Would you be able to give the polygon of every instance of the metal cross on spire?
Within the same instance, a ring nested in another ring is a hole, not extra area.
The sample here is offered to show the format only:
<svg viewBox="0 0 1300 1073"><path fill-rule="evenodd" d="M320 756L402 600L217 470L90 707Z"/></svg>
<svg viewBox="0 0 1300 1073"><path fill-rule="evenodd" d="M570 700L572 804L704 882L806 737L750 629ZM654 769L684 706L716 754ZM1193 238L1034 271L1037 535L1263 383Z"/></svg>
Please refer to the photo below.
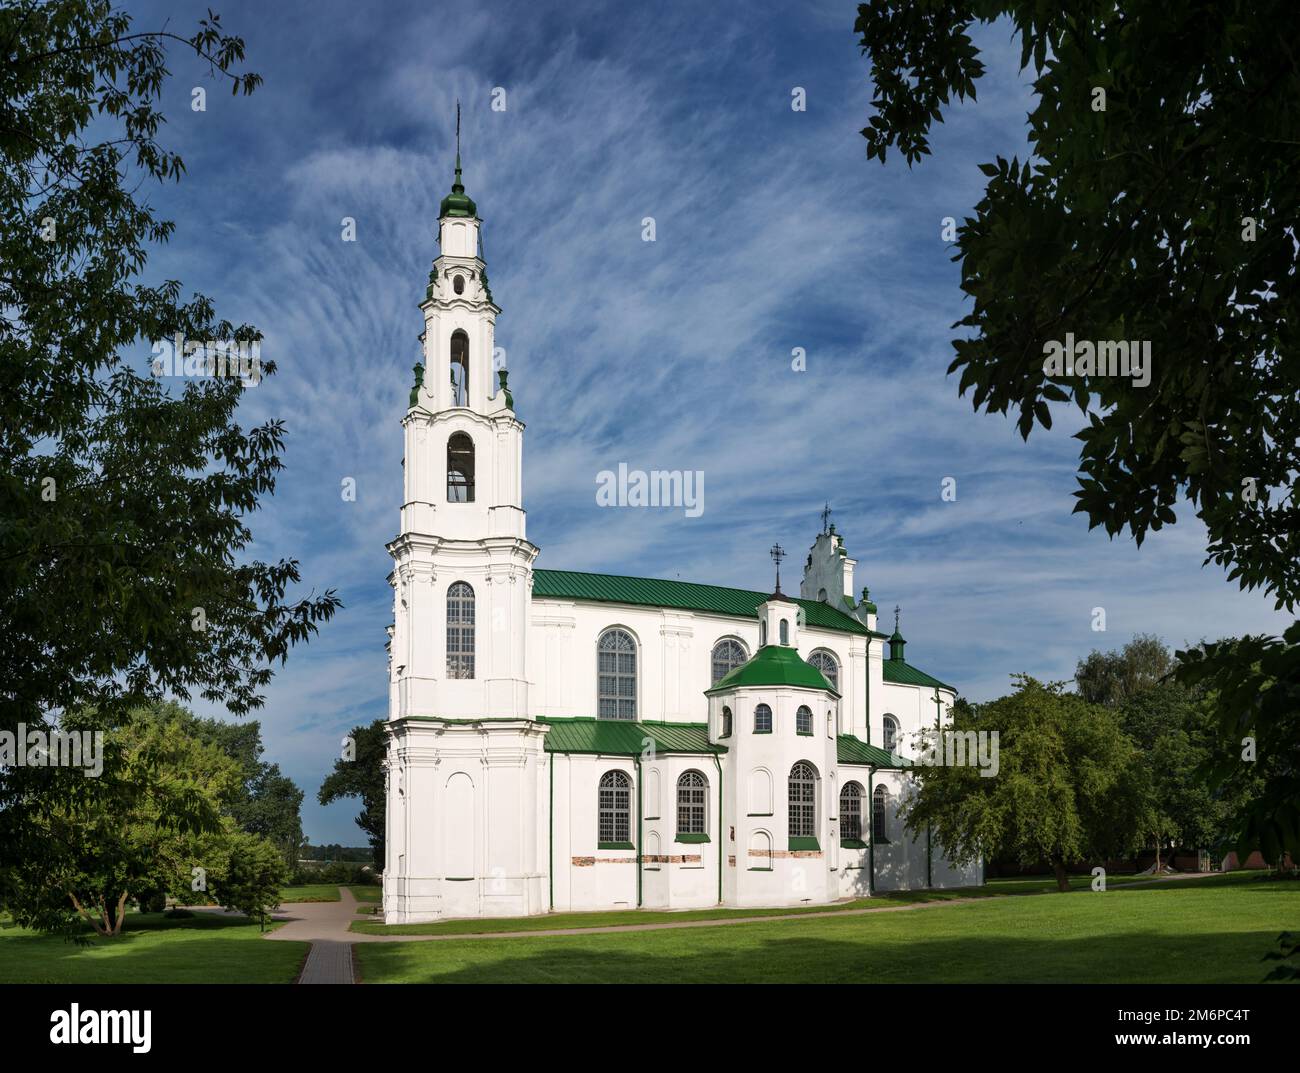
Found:
<svg viewBox="0 0 1300 1073"><path fill-rule="evenodd" d="M778 542L770 549L769 553L775 564L776 568L776 581L775 592L780 594L780 563L787 556L785 551Z"/></svg>
<svg viewBox="0 0 1300 1073"><path fill-rule="evenodd" d="M896 605L894 609L895 619L895 632L897 633L899 630L899 618L901 609L899 605Z"/></svg>
<svg viewBox="0 0 1300 1073"><path fill-rule="evenodd" d="M822 533L824 534L829 531L829 519L832 513L833 513L827 501L821 514L822 522Z"/></svg>
<svg viewBox="0 0 1300 1073"><path fill-rule="evenodd" d="M460 150L460 139L461 113L460 102L457 97L456 108L456 137L457 157L459 162Z"/></svg>

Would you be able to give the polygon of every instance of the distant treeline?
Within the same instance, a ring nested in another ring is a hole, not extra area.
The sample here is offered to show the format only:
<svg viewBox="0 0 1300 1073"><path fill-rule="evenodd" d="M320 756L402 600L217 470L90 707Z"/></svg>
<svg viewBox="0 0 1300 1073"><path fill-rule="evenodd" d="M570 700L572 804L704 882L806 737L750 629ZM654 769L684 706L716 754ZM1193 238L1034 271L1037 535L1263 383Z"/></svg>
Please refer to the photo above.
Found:
<svg viewBox="0 0 1300 1073"><path fill-rule="evenodd" d="M373 864L373 853L371 847L350 847L334 844L315 846L306 843L300 850L300 859L311 861L340 861L367 864Z"/></svg>

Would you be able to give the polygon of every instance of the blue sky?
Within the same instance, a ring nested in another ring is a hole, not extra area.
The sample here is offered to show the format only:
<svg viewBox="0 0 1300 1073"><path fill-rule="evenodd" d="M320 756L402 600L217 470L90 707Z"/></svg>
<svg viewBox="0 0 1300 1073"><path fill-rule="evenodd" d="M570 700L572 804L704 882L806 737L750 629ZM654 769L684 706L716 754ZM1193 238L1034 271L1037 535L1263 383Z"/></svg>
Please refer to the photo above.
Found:
<svg viewBox="0 0 1300 1073"><path fill-rule="evenodd" d="M868 70L855 41L853 3L593 5L424 3L214 3L266 85L239 99L178 52L172 58L163 137L187 162L187 179L148 196L179 228L148 270L215 297L220 315L259 326L280 373L246 395L244 421L284 418L290 438L278 491L253 522L259 558L298 557L306 583L338 589L346 609L278 673L261 716L269 754L305 790L304 827L312 841L362 842L351 805L317 806L314 795L348 727L386 715L385 627L392 617L385 543L395 535L401 494L401 419L418 351L422 291L435 248L437 204L451 184L455 99L462 99L465 182L485 221L484 243L517 410L525 421L525 504L540 566L658 576L763 589L772 577L767 547L779 540L797 573L825 500L881 611L901 603L909 659L979 701L1005 693L1013 671L1064 680L1089 649L1119 647L1135 633L1156 632L1172 644L1281 627L1269 600L1241 593L1203 560L1204 531L1187 510L1139 550L1072 516L1077 413L1023 444L1009 420L975 414L947 374L953 323L966 312L941 220L966 215L983 192L979 162L1024 152L1028 80L1005 26L978 34L989 69L976 102L953 108L922 165L868 163L859 131L869 116ZM618 466L704 471L705 511L597 508L596 474ZM129 4L138 26L189 33L208 3ZM209 87L206 112L190 110L193 86ZM942 478L957 478L956 502L940 500ZM341 218L356 219L357 242L341 241ZM807 371L791 371L792 348L807 351ZM642 242L641 220L655 217L656 242ZM1091 630L1096 606L1107 611L1107 632ZM490 110L494 87L506 90L506 111ZM356 479L356 502L340 497L344 477ZM791 110L794 88L806 90L806 112Z"/></svg>

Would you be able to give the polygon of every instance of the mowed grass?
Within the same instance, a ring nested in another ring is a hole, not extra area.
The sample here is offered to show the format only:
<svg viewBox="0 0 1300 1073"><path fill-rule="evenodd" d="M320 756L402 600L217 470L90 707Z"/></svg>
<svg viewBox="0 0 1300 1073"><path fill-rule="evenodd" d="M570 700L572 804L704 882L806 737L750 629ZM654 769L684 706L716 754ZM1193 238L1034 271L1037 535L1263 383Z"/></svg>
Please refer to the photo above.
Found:
<svg viewBox="0 0 1300 1073"><path fill-rule="evenodd" d="M110 939L93 937L89 946L83 948L58 936L46 936L12 926L0 927L0 983L291 983L296 978L308 950L309 943L263 941L257 925L240 916L196 911L192 917L176 919L159 914L128 914L122 936Z"/></svg>
<svg viewBox="0 0 1300 1073"><path fill-rule="evenodd" d="M348 884L347 888L359 902L378 903L382 897L382 889L379 885L356 884Z"/></svg>
<svg viewBox="0 0 1300 1073"><path fill-rule="evenodd" d="M961 905L938 905L911 911L640 932L525 938L355 944L361 977L368 983L389 982L598 982L1019 982L1023 983L1182 982L1259 982L1273 965L1260 960L1280 931L1300 927L1300 882L1232 876L1100 892L1084 890L1030 897L992 897Z"/></svg>
<svg viewBox="0 0 1300 1073"><path fill-rule="evenodd" d="M1055 880L1031 877L991 881L980 887L883 893L875 896L823 905L768 908L734 908L714 907L698 910L634 910L565 912L522 918L472 918L404 925L388 925L372 920L358 920L349 925L351 931L360 934L426 936L485 934L542 931L571 928L596 928L696 920L723 920L773 916L826 914L850 909L877 908L1018 894L1036 894L1056 890ZM1072 877L1071 888L1077 890L1089 889L1090 877ZM1151 877L1110 877L1108 885L1147 879Z"/></svg>
<svg viewBox="0 0 1300 1073"><path fill-rule="evenodd" d="M339 884L306 884L281 888L279 897L281 904L317 902L335 902L340 900Z"/></svg>

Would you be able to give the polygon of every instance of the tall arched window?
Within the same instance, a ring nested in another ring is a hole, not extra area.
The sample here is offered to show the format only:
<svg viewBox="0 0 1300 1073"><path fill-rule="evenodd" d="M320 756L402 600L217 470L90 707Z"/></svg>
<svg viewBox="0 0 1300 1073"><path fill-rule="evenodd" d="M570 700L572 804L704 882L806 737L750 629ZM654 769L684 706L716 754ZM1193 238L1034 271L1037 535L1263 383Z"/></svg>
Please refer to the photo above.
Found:
<svg viewBox="0 0 1300 1073"><path fill-rule="evenodd" d="M677 834L706 834L707 798L707 781L699 771L689 771L682 774L677 783Z"/></svg>
<svg viewBox="0 0 1300 1073"><path fill-rule="evenodd" d="M724 706L721 715L721 730L719 736L723 738L730 737L732 733L733 714L729 707Z"/></svg>
<svg viewBox="0 0 1300 1073"><path fill-rule="evenodd" d="M800 761L792 767L789 778L789 838L816 838L816 785L817 777L815 769L806 762Z"/></svg>
<svg viewBox="0 0 1300 1073"><path fill-rule="evenodd" d="M717 642L712 651L712 685L715 685L732 670L744 664L749 659L745 648L738 640L731 638L723 638Z"/></svg>
<svg viewBox="0 0 1300 1073"><path fill-rule="evenodd" d="M754 714L754 733L772 733L772 712L770 707L765 704L760 704L756 706Z"/></svg>
<svg viewBox="0 0 1300 1073"><path fill-rule="evenodd" d="M808 662L820 671L832 687L838 691L838 662L832 653L820 648L809 655Z"/></svg>
<svg viewBox="0 0 1300 1073"><path fill-rule="evenodd" d="M899 724L896 718L890 714L885 714L883 718L883 748L890 753L894 752L898 743L899 729Z"/></svg>
<svg viewBox="0 0 1300 1073"><path fill-rule="evenodd" d="M637 699L637 643L627 631L612 628L601 635L598 642L598 719L636 720Z"/></svg>
<svg viewBox="0 0 1300 1073"><path fill-rule="evenodd" d="M598 797L598 843L604 846L630 842L630 780L623 771L608 771L600 779Z"/></svg>
<svg viewBox="0 0 1300 1073"><path fill-rule="evenodd" d="M760 647L766 646L767 642L767 623L765 618L760 621Z"/></svg>
<svg viewBox="0 0 1300 1073"><path fill-rule="evenodd" d="M889 791L885 786L877 786L873 794L873 806L872 837L875 842L885 844L889 843L888 832L888 823Z"/></svg>
<svg viewBox="0 0 1300 1073"><path fill-rule="evenodd" d="M801 735L810 735L813 733L812 726L812 713L810 708L806 706L800 706L796 712L796 732Z"/></svg>
<svg viewBox="0 0 1300 1073"><path fill-rule="evenodd" d="M860 841L862 837L862 802L863 792L860 783L850 781L845 784L841 791L839 814L841 829L841 839Z"/></svg>
<svg viewBox="0 0 1300 1073"><path fill-rule="evenodd" d="M450 373L453 405L458 407L469 406L469 338L463 330L456 330L452 335L450 342Z"/></svg>
<svg viewBox="0 0 1300 1073"><path fill-rule="evenodd" d="M458 432L449 437L447 448L447 502L452 503L475 502L475 452L473 440L467 433Z"/></svg>
<svg viewBox="0 0 1300 1073"><path fill-rule="evenodd" d="M781 645L789 645L789 624L787 619L781 619L779 625L779 636Z"/></svg>
<svg viewBox="0 0 1300 1073"><path fill-rule="evenodd" d="M471 679L475 677L475 595L471 586L464 582L455 582L449 588L447 594L446 643L447 665L447 678L452 679Z"/></svg>

